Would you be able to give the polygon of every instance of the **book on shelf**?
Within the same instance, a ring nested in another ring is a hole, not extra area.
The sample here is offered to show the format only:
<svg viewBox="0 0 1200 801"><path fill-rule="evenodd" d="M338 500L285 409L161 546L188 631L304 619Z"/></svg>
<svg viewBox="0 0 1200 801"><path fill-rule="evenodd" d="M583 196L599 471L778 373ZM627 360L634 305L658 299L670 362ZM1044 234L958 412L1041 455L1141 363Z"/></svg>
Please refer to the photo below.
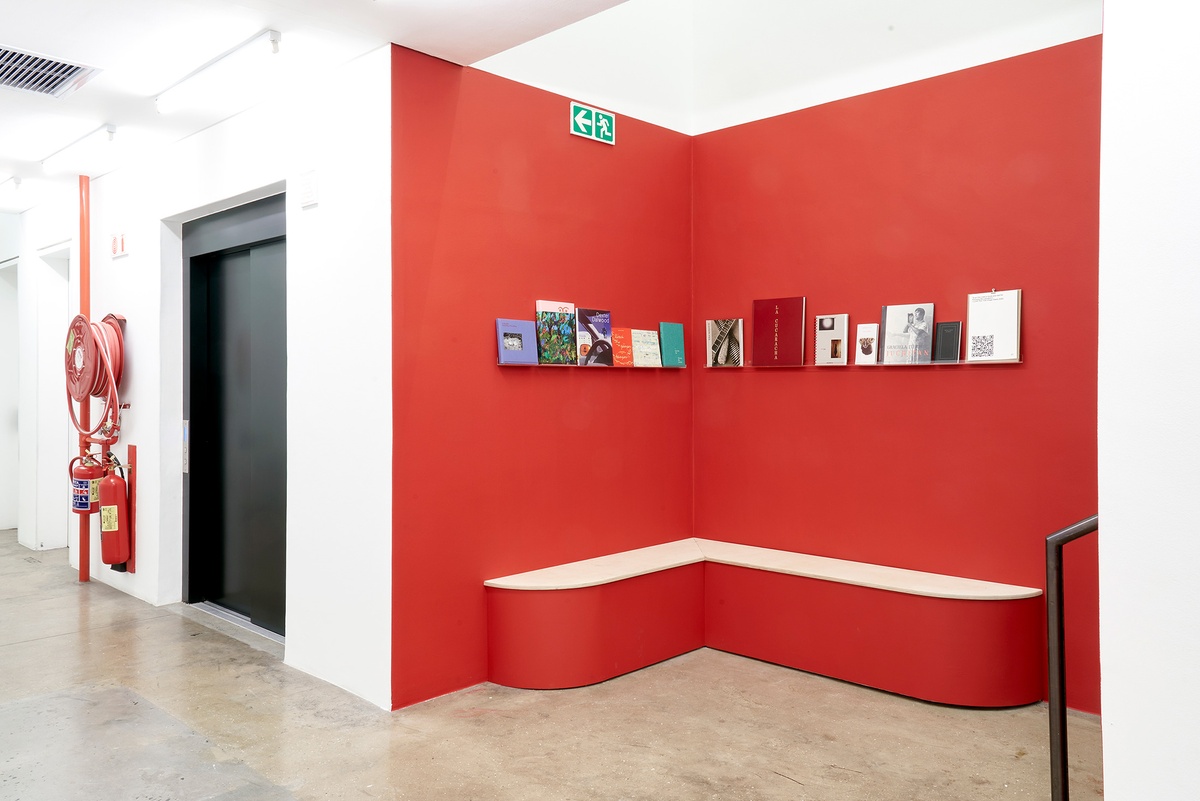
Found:
<svg viewBox="0 0 1200 801"><path fill-rule="evenodd" d="M537 300L535 307L535 315L538 349L538 364L548 364L572 365L577 364L575 307L572 303L543 300Z"/></svg>
<svg viewBox="0 0 1200 801"><path fill-rule="evenodd" d="M958 362L960 358L961 328L961 321L953 321L949 322L937 322L933 360L935 362Z"/></svg>
<svg viewBox="0 0 1200 801"><path fill-rule="evenodd" d="M879 345L879 323L865 323L856 325L856 333L855 364L877 364Z"/></svg>
<svg viewBox="0 0 1200 801"><path fill-rule="evenodd" d="M707 367L742 367L744 363L742 349L744 343L742 318L706 320Z"/></svg>
<svg viewBox="0 0 1200 801"><path fill-rule="evenodd" d="M844 314L816 315L814 319L815 336L814 341L814 365L847 365L847 346L848 314Z"/></svg>
<svg viewBox="0 0 1200 801"><path fill-rule="evenodd" d="M882 345L882 364L925 364L931 362L934 327L934 303L929 303L883 306L881 311L880 338Z"/></svg>
<svg viewBox="0 0 1200 801"><path fill-rule="evenodd" d="M631 329L633 360L635 367L661 367L662 363L660 355L658 331L650 330Z"/></svg>
<svg viewBox="0 0 1200 801"><path fill-rule="evenodd" d="M682 323L660 322L659 326L662 367L686 367L684 343L684 328Z"/></svg>
<svg viewBox="0 0 1200 801"><path fill-rule="evenodd" d="M538 353L536 329L534 321L496 318L496 327L498 358L498 363L502 365L513 365L517 364L532 365L538 364Z"/></svg>
<svg viewBox="0 0 1200 801"><path fill-rule="evenodd" d="M612 332L613 360L613 366L630 367L634 366L634 357L631 328L614 328Z"/></svg>
<svg viewBox="0 0 1200 801"><path fill-rule="evenodd" d="M753 345L753 366L758 367L781 366L801 366L804 362L806 298L801 296L770 299L758 299L753 301L752 329Z"/></svg>
<svg viewBox="0 0 1200 801"><path fill-rule="evenodd" d="M611 312L607 310L591 309L581 307L576 309L576 333L577 363L581 366L613 366L613 360Z"/></svg>
<svg viewBox="0 0 1200 801"><path fill-rule="evenodd" d="M1020 360L1021 289L967 294L966 361L1016 362Z"/></svg>

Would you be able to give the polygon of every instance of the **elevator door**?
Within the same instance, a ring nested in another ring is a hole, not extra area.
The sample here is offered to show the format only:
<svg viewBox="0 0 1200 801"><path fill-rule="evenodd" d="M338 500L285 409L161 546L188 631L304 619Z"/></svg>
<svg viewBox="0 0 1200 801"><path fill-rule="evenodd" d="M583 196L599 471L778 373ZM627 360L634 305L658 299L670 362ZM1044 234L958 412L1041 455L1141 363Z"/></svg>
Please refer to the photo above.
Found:
<svg viewBox="0 0 1200 801"><path fill-rule="evenodd" d="M286 349L285 246L282 239L192 260L193 365L191 438L192 458L190 510L190 578L193 600L207 600L248 618L253 624L284 635L286 556Z"/></svg>

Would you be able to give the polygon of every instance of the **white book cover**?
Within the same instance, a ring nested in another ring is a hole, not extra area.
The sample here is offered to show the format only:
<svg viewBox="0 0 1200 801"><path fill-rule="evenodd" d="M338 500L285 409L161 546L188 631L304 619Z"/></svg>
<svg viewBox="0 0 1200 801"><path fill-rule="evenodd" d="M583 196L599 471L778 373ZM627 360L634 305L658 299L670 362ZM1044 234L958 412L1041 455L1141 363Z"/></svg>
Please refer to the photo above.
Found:
<svg viewBox="0 0 1200 801"><path fill-rule="evenodd" d="M848 314L835 314L833 315L814 315L815 337L815 344L814 365L847 365L847 350Z"/></svg>
<svg viewBox="0 0 1200 801"><path fill-rule="evenodd" d="M934 303L924 303L886 306L882 307L880 336L882 348L880 361L884 364L925 364L931 362L934 325Z"/></svg>
<svg viewBox="0 0 1200 801"><path fill-rule="evenodd" d="M1021 289L967 294L966 362L990 361L999 362L1012 362L1020 360Z"/></svg>
<svg viewBox="0 0 1200 801"><path fill-rule="evenodd" d="M631 329L631 336L634 367L662 367L658 332L653 330L647 330Z"/></svg>
<svg viewBox="0 0 1200 801"><path fill-rule="evenodd" d="M742 367L744 363L743 353L744 339L743 333L744 327L742 318L706 320L706 340L707 344L706 367Z"/></svg>
<svg viewBox="0 0 1200 801"><path fill-rule="evenodd" d="M877 364L879 347L879 324L875 323L858 324L856 328L855 357L854 364Z"/></svg>

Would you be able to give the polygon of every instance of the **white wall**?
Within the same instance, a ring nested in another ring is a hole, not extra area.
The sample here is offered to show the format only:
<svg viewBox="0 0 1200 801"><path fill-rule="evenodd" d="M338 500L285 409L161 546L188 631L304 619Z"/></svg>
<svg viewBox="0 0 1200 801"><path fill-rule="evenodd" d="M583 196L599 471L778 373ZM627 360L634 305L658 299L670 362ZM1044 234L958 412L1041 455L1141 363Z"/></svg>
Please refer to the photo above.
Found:
<svg viewBox="0 0 1200 801"><path fill-rule="evenodd" d="M20 220L16 214L0 213L0 530L16 528L18 517L17 507L19 494L17 489L19 441L18 434L18 379L19 375L17 290Z"/></svg>
<svg viewBox="0 0 1200 801"><path fill-rule="evenodd" d="M68 302L68 272L74 260L73 253L78 217L69 197L61 196L20 215L17 297L18 317L18 493L17 514L18 542L34 550L67 547L70 536L77 536L77 525L70 511L66 468L73 447L66 414L63 363L63 346L70 313Z"/></svg>
<svg viewBox="0 0 1200 801"><path fill-rule="evenodd" d="M287 189L288 459L286 662L390 709L391 589L391 181L390 48L381 48L329 76L336 84L314 87L247 112L177 144L136 167L127 167L92 182L93 258L93 316L113 311L126 315L127 372L121 400L130 402L118 455L128 443L139 446L138 571L132 576L95 568L93 577L157 604L181 598L182 554L182 222ZM302 176L316 177L318 205L301 209L296 188ZM108 233L125 232L130 253L114 260L107 251Z"/></svg>
<svg viewBox="0 0 1200 801"><path fill-rule="evenodd" d="M18 304L17 293L18 271L16 256L6 261L0 258L0 530L16 528L18 519L18 396L19 357L18 352ZM4 253L4 246L0 244L0 254ZM0 230L0 239L5 234Z"/></svg>
<svg viewBox="0 0 1200 801"><path fill-rule="evenodd" d="M16 214L0 212L0 265L19 255L20 241L20 216Z"/></svg>
<svg viewBox="0 0 1200 801"><path fill-rule="evenodd" d="M1163 0L1107 0L1105 10L1102 117L1099 390L1100 611L1105 797L1113 801L1196 799L1195 758L1200 749L1200 685L1195 668L1200 661L1200 527L1197 523L1197 488L1200 484L1200 422L1195 413L1200 390L1200 360L1195 359L1197 300L1200 296L1200 163L1200 51L1194 45L1200 7Z"/></svg>

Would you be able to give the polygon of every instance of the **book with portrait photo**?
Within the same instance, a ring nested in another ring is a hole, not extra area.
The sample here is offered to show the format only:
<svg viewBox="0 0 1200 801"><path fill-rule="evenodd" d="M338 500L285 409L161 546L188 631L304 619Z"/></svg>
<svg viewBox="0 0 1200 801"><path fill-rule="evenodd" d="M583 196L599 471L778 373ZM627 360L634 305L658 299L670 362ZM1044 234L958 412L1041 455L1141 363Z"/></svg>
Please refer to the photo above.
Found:
<svg viewBox="0 0 1200 801"><path fill-rule="evenodd" d="M882 364L929 364L932 360L934 325L934 303L924 303L886 306L882 307L880 329Z"/></svg>

